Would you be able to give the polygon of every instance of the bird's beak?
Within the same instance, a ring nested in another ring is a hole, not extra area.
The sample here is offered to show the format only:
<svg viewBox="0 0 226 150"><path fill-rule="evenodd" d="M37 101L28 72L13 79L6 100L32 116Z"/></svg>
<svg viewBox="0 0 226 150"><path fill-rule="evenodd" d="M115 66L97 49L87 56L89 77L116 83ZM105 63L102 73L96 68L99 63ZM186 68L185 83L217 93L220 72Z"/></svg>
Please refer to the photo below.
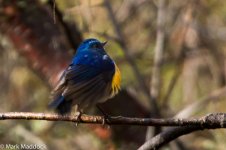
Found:
<svg viewBox="0 0 226 150"><path fill-rule="evenodd" d="M108 41L104 41L106 42L101 43L103 47L107 44Z"/></svg>

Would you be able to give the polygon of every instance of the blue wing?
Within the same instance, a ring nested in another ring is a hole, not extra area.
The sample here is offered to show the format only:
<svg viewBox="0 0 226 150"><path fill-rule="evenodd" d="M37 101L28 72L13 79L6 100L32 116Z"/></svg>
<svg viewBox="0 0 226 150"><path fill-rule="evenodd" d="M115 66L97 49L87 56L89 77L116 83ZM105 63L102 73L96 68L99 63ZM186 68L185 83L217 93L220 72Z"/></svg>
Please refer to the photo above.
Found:
<svg viewBox="0 0 226 150"><path fill-rule="evenodd" d="M80 106L81 108L86 107L93 104L108 98L108 97L111 93L111 83L114 72L114 69L112 69L108 67L105 66L110 65L111 65L111 61L105 62L101 62L101 60L99 59L92 59L94 58L84 60L80 58L86 58L81 56L80 56L76 58L78 59L73 60L73 62L64 72L62 76L61 80L58 85L53 92L53 97L54 101L50 104L50 107L62 109L65 109L65 108L66 104L69 100L70 102L70 106L76 104ZM97 57L95 56L91 55L93 56L91 57ZM66 109L70 109L69 107ZM86 54L82 55L85 56ZM102 66L105 65L104 67Z"/></svg>

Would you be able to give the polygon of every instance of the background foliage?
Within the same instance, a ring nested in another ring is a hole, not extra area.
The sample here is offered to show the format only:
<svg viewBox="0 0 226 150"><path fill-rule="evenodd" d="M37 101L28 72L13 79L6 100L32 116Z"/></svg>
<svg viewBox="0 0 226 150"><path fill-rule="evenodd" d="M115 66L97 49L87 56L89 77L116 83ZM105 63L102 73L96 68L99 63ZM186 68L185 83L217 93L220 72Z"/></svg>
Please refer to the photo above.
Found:
<svg viewBox="0 0 226 150"><path fill-rule="evenodd" d="M47 106L49 102L49 94L61 71L70 61L79 43L85 38L94 37L103 41L108 40L107 51L117 63L122 73L122 90L120 94L102 105L111 115L117 115L143 117L149 117L151 107L145 91L141 87L141 81L134 73L134 67L125 56L129 54L135 64L145 83L145 87L151 87L150 79L153 73L154 51L156 44L158 1L140 0L127 0L109 1L122 36L118 37L117 32L110 16L104 0L56 0L56 8L54 12L52 1L42 0L31 1L21 0L0 0L0 98L0 112L15 111L48 112ZM221 89L225 86L226 73L225 66L226 12L226 2L209 0L189 0L179 1L174 0L165 2L164 13L164 48L159 87L160 93L157 98L157 103L162 117L172 117L176 115L181 118L200 116L211 112L224 112L226 91ZM104 149L136 149L146 140L146 127L114 126L107 128L97 125L80 125L76 128L74 124L64 123L57 123L41 121L1 121L0 126L0 143L26 143L45 144L50 149L91 149L95 150ZM201 149L205 150L218 149L225 149L225 130L198 132L180 138L178 142L173 142L162 149ZM86 113L93 114L100 113L94 108Z"/></svg>

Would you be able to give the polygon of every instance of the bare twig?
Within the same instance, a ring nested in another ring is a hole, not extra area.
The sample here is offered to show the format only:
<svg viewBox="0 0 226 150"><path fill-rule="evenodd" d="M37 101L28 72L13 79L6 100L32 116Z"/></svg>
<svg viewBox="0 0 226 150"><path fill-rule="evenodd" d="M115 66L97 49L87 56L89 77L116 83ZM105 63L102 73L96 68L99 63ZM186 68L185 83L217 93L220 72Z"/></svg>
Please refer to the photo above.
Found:
<svg viewBox="0 0 226 150"><path fill-rule="evenodd" d="M53 13L52 11L53 15L53 17L54 25L56 22L56 15L55 11L56 7L56 3L55 0L53 0Z"/></svg>
<svg viewBox="0 0 226 150"><path fill-rule="evenodd" d="M179 119L173 118L165 119L143 118L137 118L118 116L108 116L106 120L106 123L110 125L129 125L150 126L185 126L200 127L204 129L207 128L225 128L226 126L226 113L213 113L215 114L210 114L203 117L199 119ZM98 124L102 124L103 122L104 117L102 116L94 116L82 114L80 118L74 115L63 115L47 113L43 113L23 112L9 112L5 113L0 113L0 120L13 119L37 120L56 121L63 121L72 122L83 123Z"/></svg>
<svg viewBox="0 0 226 150"><path fill-rule="evenodd" d="M169 128L169 129L162 132L146 142L137 150L155 150L166 144L182 135L188 134L192 132L205 129L206 128L198 127L191 126L189 127L179 127Z"/></svg>
<svg viewBox="0 0 226 150"><path fill-rule="evenodd" d="M64 20L63 18L63 14L62 13L59 9L57 5L55 0L48 0L49 7L50 6L53 10L53 16L54 24L58 23L61 27L61 28L65 34L67 38L69 44L71 48L76 48L82 40L82 36L78 31L75 24L73 22Z"/></svg>
<svg viewBox="0 0 226 150"><path fill-rule="evenodd" d="M151 97L148 89L143 79L142 75L141 75L137 66L129 52L129 50L126 44L125 38L120 28L119 24L116 19L111 6L108 0L104 0L104 4L107 10L109 17L112 22L112 24L117 36L118 42L122 49L124 53L125 57L130 65L133 71L135 76L139 82L140 86L140 87L144 93L149 99L151 104L152 111L152 115L156 117L159 116L160 112L158 108L158 106L155 100Z"/></svg>
<svg viewBox="0 0 226 150"><path fill-rule="evenodd" d="M164 28L165 20L165 0L160 0L158 4L157 23L157 36L156 45L154 51L155 55L154 56L154 62L152 74L150 85L150 94L152 98L152 102L153 100L157 105L157 100L159 97L161 81L161 68L163 57L164 44L165 34ZM146 140L150 139L153 135L152 134L152 129L148 129L146 135ZM154 134L158 134L160 131L160 129L156 128ZM160 116L160 113L157 115Z"/></svg>
<svg viewBox="0 0 226 150"><path fill-rule="evenodd" d="M148 141L140 147L140 150L151 149L156 149L171 141L172 141L180 136L199 130L201 130L204 128L196 127L182 127L184 128L178 127L174 127L176 128L169 128L157 135ZM176 118L185 118L189 117L193 114L198 112L198 111L203 109L208 104L213 101L218 99L224 96L226 96L226 87L222 87L222 88L215 90L205 97L199 100L196 100L196 102L188 106L179 112L175 117Z"/></svg>
<svg viewBox="0 0 226 150"><path fill-rule="evenodd" d="M124 36L114 15L112 8L108 0L104 0L104 3L107 9L110 20L111 19L113 26L113 27L116 33L118 41L120 45L121 46L125 56L130 65L131 66L136 77L140 83L143 90L143 92L144 90L147 94L148 92L147 88L139 71L137 67L137 66L133 60L133 59L129 52L128 48L124 39Z"/></svg>
<svg viewBox="0 0 226 150"><path fill-rule="evenodd" d="M147 88L136 64L133 60L133 59L129 52L128 48L124 39L125 39L125 38L120 28L119 24L116 19L111 6L108 0L104 0L104 3L107 10L108 14L113 26L114 30L115 30L119 45L120 45L123 51L125 56L131 67L132 68L135 75L139 82L142 89L149 98L149 95L148 88Z"/></svg>
<svg viewBox="0 0 226 150"><path fill-rule="evenodd" d="M162 108L168 108L169 106L168 101L169 103L169 99L173 91L176 84L181 73L181 65L178 63L177 62L178 66L177 64L178 67L175 71L173 77L172 75L172 79L171 79L165 95L164 94L164 98L162 100Z"/></svg>
<svg viewBox="0 0 226 150"><path fill-rule="evenodd" d="M201 110L202 110L211 102L223 97L224 96L226 96L226 86L223 87L218 89L216 90L215 90L208 95L204 97L199 100L195 100L195 102L187 106L179 112L177 114L175 117L178 118L187 118Z"/></svg>
<svg viewBox="0 0 226 150"><path fill-rule="evenodd" d="M151 139L143 144L138 150L154 150L175 139L183 135L188 134L195 131L207 129L211 129L224 128L226 124L225 119L226 116L222 113L219 113L215 114L210 114L198 120L201 121L199 125L201 126L195 126L197 125L192 126L178 127L170 128L162 132ZM220 124L216 124L216 120L218 120L221 122L217 122ZM201 123L202 122L204 123Z"/></svg>
<svg viewBox="0 0 226 150"><path fill-rule="evenodd" d="M158 4L158 8L157 23L157 36L156 45L154 51L155 55L154 56L154 64L153 68L151 81L150 85L151 89L150 90L151 96L155 99L157 99L159 97L161 77L161 66L163 58L164 43L165 35L164 27L165 13L165 0L160 0Z"/></svg>
<svg viewBox="0 0 226 150"><path fill-rule="evenodd" d="M176 84L177 80L181 73L185 58L184 54L184 50L183 49L185 44L186 36L187 32L188 34L188 29L190 28L191 24L194 19L194 11L196 10L194 4L195 6L194 2L190 2L192 3L189 3L184 13L182 11L181 14L182 14L181 17L179 17L177 22L175 23L178 24L175 28L173 33L176 34L172 36L173 41L172 42L174 46L174 51L178 53L175 61L177 70L172 78L170 82L170 84L164 97L162 101L163 106L161 107L166 108L170 107L169 106L170 96L172 93Z"/></svg>
<svg viewBox="0 0 226 150"><path fill-rule="evenodd" d="M140 150L153 149L158 148L180 136L186 134L199 130L208 129L226 128L226 113L216 113L210 114L205 116L198 119L177 119L173 118L165 119L141 118L134 118L118 116L109 116L105 122L110 125L127 125L150 126L180 126L178 127L171 128L161 133L150 140L144 143L140 148ZM61 121L77 123L103 124L104 116L97 116L83 115L79 118L73 115L64 115L64 116L56 114L44 113L19 112L9 112L5 113L0 113L0 120L11 120L15 119L24 120L36 120L57 121Z"/></svg>
<svg viewBox="0 0 226 150"><path fill-rule="evenodd" d="M157 135L148 141L140 147L140 150L151 149L156 149L173 140L183 135L188 134L195 131L206 129L207 128L197 127L188 126L186 127L181 127L169 128ZM178 118L186 118L191 116L192 114L197 113L198 110L201 110L210 102L220 98L224 96L226 96L226 87L224 87L214 91L207 96L203 98L200 100L198 100L194 103L190 105L178 113L175 117Z"/></svg>

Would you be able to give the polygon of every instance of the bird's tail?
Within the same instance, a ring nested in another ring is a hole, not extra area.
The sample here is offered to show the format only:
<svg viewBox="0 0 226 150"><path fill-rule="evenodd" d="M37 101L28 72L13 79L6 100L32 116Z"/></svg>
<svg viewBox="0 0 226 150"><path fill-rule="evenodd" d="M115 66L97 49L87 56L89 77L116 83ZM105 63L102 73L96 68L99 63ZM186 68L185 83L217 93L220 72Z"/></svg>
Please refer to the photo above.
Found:
<svg viewBox="0 0 226 150"><path fill-rule="evenodd" d="M70 112L72 107L72 101L70 100L65 100L64 96L59 96L51 102L48 106L49 108L54 109L60 114L66 114Z"/></svg>

